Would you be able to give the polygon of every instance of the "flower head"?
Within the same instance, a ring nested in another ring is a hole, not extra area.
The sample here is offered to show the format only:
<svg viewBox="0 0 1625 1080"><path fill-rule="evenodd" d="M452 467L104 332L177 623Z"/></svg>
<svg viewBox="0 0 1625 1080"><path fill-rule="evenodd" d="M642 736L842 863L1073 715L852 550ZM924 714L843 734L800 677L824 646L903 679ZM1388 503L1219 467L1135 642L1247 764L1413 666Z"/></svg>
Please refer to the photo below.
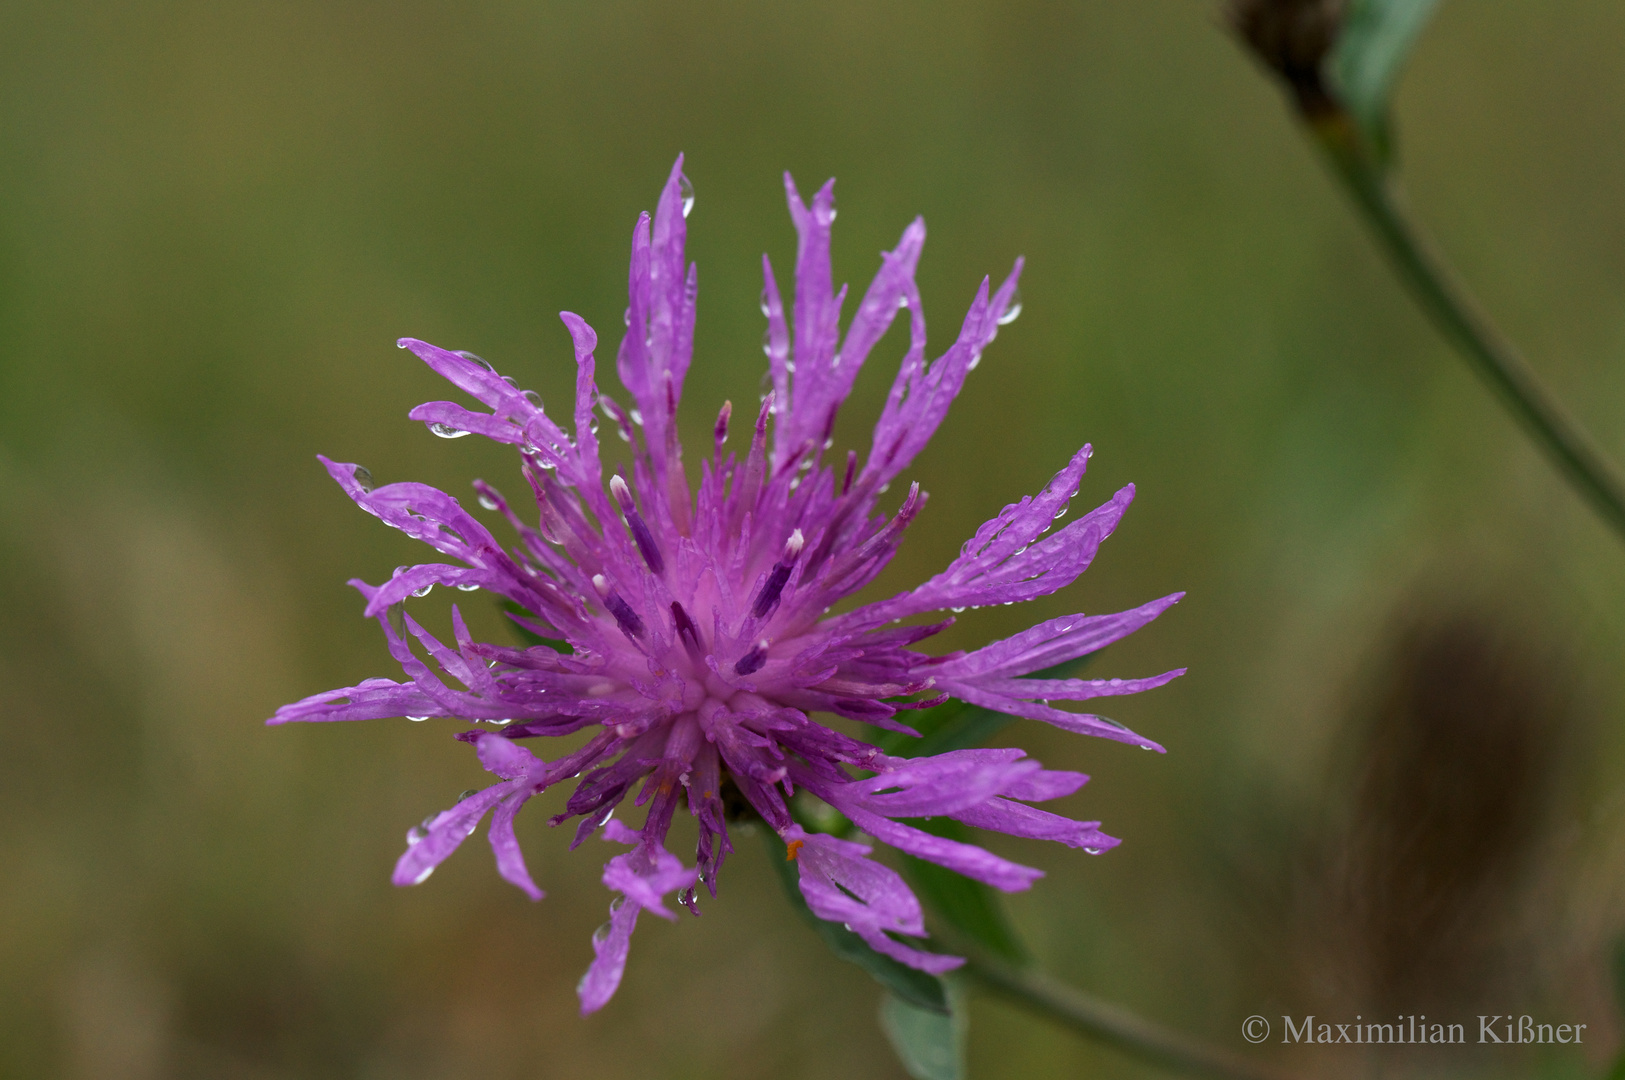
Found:
<svg viewBox="0 0 1625 1080"><path fill-rule="evenodd" d="M565 312L578 370L572 433L478 357L404 338L400 343L489 411L442 400L409 414L445 437L474 432L518 448L532 499L523 509L477 481L480 506L507 519L518 540L508 548L454 498L420 483L372 487L365 469L321 459L358 506L454 560L405 568L379 587L355 580L407 680L371 679L281 708L271 722L446 717L475 725L457 734L499 780L414 829L393 877L401 886L420 883L490 814L489 834L500 875L539 900L514 832L515 815L534 794L580 775L556 824L576 818L575 845L596 833L631 849L608 860L602 881L618 895L579 990L584 1012L603 1006L618 986L639 913L674 918L668 894L693 909L699 883L712 890L730 844L728 820L744 809L782 836L814 913L848 925L874 948L916 968L938 973L962 962L901 941L925 936L920 905L896 872L868 858L869 846L801 829L786 800L800 789L836 808L868 836L1006 891L1026 889L1041 873L966 843L936 837L899 820L944 815L970 825L1099 851L1118 843L1097 828L1028 806L1074 792L1088 777L1043 769L1018 750L963 750L922 758L898 758L815 719L822 712L913 735L899 713L953 699L1159 750L1117 723L1049 704L1148 690L1183 672L1135 680L1022 678L1105 647L1157 617L1179 594L1119 614L1062 616L967 654L930 655L913 647L953 622L906 623L917 616L1045 596L1076 580L1127 507L1133 488L1057 529L1091 453L1084 446L1039 494L1019 500L981 527L946 569L915 589L832 616L832 605L863 587L886 565L926 498L915 483L889 517L876 502L925 445L1000 326L1014 317L1020 262L995 292L985 278L953 346L931 363L914 273L926 230L916 219L883 261L843 336L829 262L833 181L805 204L787 175L788 206L799 238L793 306L788 312L765 256L763 301L771 382L742 454L724 453L732 412L724 403L694 491L682 459L676 416L693 343L697 276L683 258L689 197L678 158L652 217L642 214L633 233L627 330L616 361L630 409L597 389L594 330ZM904 311L911 339L866 454L826 460L836 414L873 346ZM404 614L404 601L438 584L486 590L512 602L518 624L557 646L476 643L454 607L449 645ZM594 410L608 414L633 447L631 474L604 475ZM697 865L687 868L664 844L680 808L698 821ZM592 730L580 748L545 761L519 740ZM638 830L610 816L628 800L647 811Z"/></svg>

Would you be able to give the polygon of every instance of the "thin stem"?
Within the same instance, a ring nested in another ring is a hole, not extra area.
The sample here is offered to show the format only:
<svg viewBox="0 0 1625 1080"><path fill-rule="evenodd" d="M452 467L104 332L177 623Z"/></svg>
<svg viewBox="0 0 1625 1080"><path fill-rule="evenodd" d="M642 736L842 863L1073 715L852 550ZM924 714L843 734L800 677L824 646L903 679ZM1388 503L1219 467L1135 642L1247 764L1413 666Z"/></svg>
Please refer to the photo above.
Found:
<svg viewBox="0 0 1625 1080"><path fill-rule="evenodd" d="M1013 967L982 955L970 959L961 972L986 988L1074 1030L1148 1062L1181 1072L1227 1080L1283 1080L1286 1075L1166 1028L1034 970Z"/></svg>
<svg viewBox="0 0 1625 1080"><path fill-rule="evenodd" d="M1307 117L1309 129L1418 304L1523 425L1573 485L1613 527L1625 537L1625 482L1580 426L1542 384L1515 347L1496 330L1449 271L1442 258L1410 216L1388 171L1375 161L1346 111L1334 107Z"/></svg>

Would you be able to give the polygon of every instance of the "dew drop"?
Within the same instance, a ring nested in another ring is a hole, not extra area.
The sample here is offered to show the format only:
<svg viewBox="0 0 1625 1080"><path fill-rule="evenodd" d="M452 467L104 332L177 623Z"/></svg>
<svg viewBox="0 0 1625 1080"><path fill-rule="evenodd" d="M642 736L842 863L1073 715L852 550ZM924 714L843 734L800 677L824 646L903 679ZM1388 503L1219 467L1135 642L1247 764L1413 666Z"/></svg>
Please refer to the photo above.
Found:
<svg viewBox="0 0 1625 1080"><path fill-rule="evenodd" d="M1069 504L1061 506L1053 516L1053 520L1059 520L1067 514L1069 510Z"/></svg>
<svg viewBox="0 0 1625 1080"><path fill-rule="evenodd" d="M631 310L629 306L623 313L623 324L630 327L631 323Z"/></svg>
<svg viewBox="0 0 1625 1080"><path fill-rule="evenodd" d="M430 718L427 716L412 716L410 715L405 718L413 722L424 722Z"/></svg>
<svg viewBox="0 0 1625 1080"><path fill-rule="evenodd" d="M499 504L489 496L483 493L478 496L478 504L484 509L491 511L495 511L499 510Z"/></svg>
<svg viewBox="0 0 1625 1080"><path fill-rule="evenodd" d="M540 410L543 406L542 398L537 391L528 389L521 392L527 402Z"/></svg>
<svg viewBox="0 0 1625 1080"><path fill-rule="evenodd" d="M431 582L418 589L412 591L412 597L422 597L428 595L432 590L434 583Z"/></svg>
<svg viewBox="0 0 1625 1080"><path fill-rule="evenodd" d="M415 846L423 840L427 836L427 832L422 826L414 825L407 831L406 838L407 845L410 847Z"/></svg>
<svg viewBox="0 0 1625 1080"><path fill-rule="evenodd" d="M685 219L689 217L695 202L695 190L691 182L686 175L679 173L679 192L682 200L681 207L682 214Z"/></svg>
<svg viewBox="0 0 1625 1080"><path fill-rule="evenodd" d="M466 583L460 583L455 586L458 591L469 592L478 591L480 587L478 584Z"/></svg>
<svg viewBox="0 0 1625 1080"><path fill-rule="evenodd" d="M467 430L456 428L449 425L437 422L430 422L427 426L432 433L442 438L451 439L459 438L470 434Z"/></svg>
<svg viewBox="0 0 1625 1080"><path fill-rule="evenodd" d="M974 351L967 366L967 371L974 371L980 364L982 357L982 351L979 349Z"/></svg>
<svg viewBox="0 0 1625 1080"><path fill-rule="evenodd" d="M605 922L595 929L591 938L592 942L595 947L603 945L607 940L612 929L610 922Z"/></svg>
<svg viewBox="0 0 1625 1080"><path fill-rule="evenodd" d="M618 913L624 906L627 899L623 896L617 896L610 901L609 910L612 916Z"/></svg>
<svg viewBox="0 0 1625 1080"><path fill-rule="evenodd" d="M910 305L909 297L905 294L898 297L897 306L899 310L907 309Z"/></svg>
<svg viewBox="0 0 1625 1080"><path fill-rule="evenodd" d="M765 355L771 358L773 353L772 332L771 326L764 330L762 338L762 350Z"/></svg>
<svg viewBox="0 0 1625 1080"><path fill-rule="evenodd" d="M770 295L767 289L764 287L760 295L759 303L760 311L764 317L771 317L771 308Z"/></svg>
<svg viewBox="0 0 1625 1080"><path fill-rule="evenodd" d="M489 372L494 372L494 366L473 352L460 350L455 354Z"/></svg>
<svg viewBox="0 0 1625 1080"><path fill-rule="evenodd" d="M1101 853L1102 849L1094 847L1085 847L1083 850L1088 854L1093 855L1097 855Z"/></svg>
<svg viewBox="0 0 1625 1080"><path fill-rule="evenodd" d="M955 614L966 612L966 606L958 606L948 609Z"/></svg>
<svg viewBox="0 0 1625 1080"><path fill-rule="evenodd" d="M644 419L641 410L634 408L629 411L629 416L634 425L641 427L644 423Z"/></svg>
<svg viewBox="0 0 1625 1080"><path fill-rule="evenodd" d="M354 465L353 470L353 477L363 492L368 493L372 492L376 486L372 475L368 469L360 465Z"/></svg>
<svg viewBox="0 0 1625 1080"><path fill-rule="evenodd" d="M460 803L475 795L479 794L479 789L465 789L458 797L456 801Z"/></svg>
<svg viewBox="0 0 1625 1080"><path fill-rule="evenodd" d="M1023 305L1019 288L1013 292L1009 305L997 320L997 325L1004 326L1014 322L1022 313Z"/></svg>
<svg viewBox="0 0 1625 1080"><path fill-rule="evenodd" d="M412 567L405 565L395 567L392 577L398 577L409 570Z"/></svg>
<svg viewBox="0 0 1625 1080"><path fill-rule="evenodd" d="M412 883L414 885L420 884L429 878L436 868L432 865L427 867L416 877Z"/></svg>

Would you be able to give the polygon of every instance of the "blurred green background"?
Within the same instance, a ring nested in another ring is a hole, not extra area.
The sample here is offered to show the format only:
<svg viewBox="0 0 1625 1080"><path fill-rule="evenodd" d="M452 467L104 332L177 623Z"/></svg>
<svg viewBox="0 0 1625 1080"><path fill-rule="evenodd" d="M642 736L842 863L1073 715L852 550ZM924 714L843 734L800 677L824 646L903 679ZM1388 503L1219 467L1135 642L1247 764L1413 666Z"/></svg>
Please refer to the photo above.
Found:
<svg viewBox="0 0 1625 1080"><path fill-rule="evenodd" d="M1020 722L1006 733L1050 765L1096 776L1064 806L1126 840L1107 856L990 840L1050 876L1009 906L1050 972L1195 1035L1311 1073L1597 1074L1620 1041L1608 959L1625 918L1621 641L1625 639L1625 549L1575 498L1400 294L1268 83L1197 0L866 3L65 3L8 5L0 17L0 996L0 1075L80 1078L901 1077L874 1021L879 988L828 954L783 903L754 843L742 844L703 919L643 920L619 997L583 1021L572 993L605 910L599 844L568 856L543 800L519 824L547 900L535 906L495 875L482 837L412 891L387 882L407 828L484 775L447 726L398 722L264 729L275 706L394 668L346 577L378 581L422 552L350 505L315 463L316 452L466 496L474 475L515 490L516 462L501 447L437 440L403 414L448 391L393 341L404 334L475 351L556 402L574 377L561 308L618 342L630 230L681 150L699 197L689 224L702 308L683 420L698 441L723 397L752 402L760 376L759 254L787 273L795 246L778 177L837 178L836 275L860 290L913 214L931 227L920 280L936 353L950 342L979 279L1026 254L1025 314L1002 334L913 474L934 497L881 588L929 576L1002 504L1037 489L1083 440L1097 447L1082 501L1138 483L1137 504L1081 583L1034 605L967 614L941 647L968 646L1065 612L1115 610L1181 588L1189 599L1096 663L1101 674L1141 676L1188 664L1189 676L1109 712L1170 749L1165 757ZM1415 55L1397 100L1405 172L1415 206L1497 319L1616 458L1625 457L1625 10L1610 0L1447 2ZM1583 1049L1379 1057L1241 1042L1248 1014L1347 1016L1382 1001L1390 1012L1519 1013L1590 1026ZM979 1077L1157 1074L992 1000L974 1003L970 1063ZM862 446L903 348L896 333L877 350L842 420L841 443ZM477 594L463 603L492 635L500 623ZM435 626L449 601L417 601Z"/></svg>

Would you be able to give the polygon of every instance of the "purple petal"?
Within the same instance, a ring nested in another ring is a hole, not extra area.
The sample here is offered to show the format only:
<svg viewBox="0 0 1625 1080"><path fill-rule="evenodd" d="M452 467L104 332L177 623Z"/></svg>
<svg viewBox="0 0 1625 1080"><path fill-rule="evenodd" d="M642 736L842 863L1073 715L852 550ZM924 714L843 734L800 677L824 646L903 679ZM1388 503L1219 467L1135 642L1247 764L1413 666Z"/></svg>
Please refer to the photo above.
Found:
<svg viewBox="0 0 1625 1080"><path fill-rule="evenodd" d="M489 787L463 800L450 809L439 814L428 823L426 834L408 847L398 861L392 875L392 882L398 886L408 886L420 883L472 833L486 813L515 788L515 782L507 781Z"/></svg>
<svg viewBox="0 0 1625 1080"><path fill-rule="evenodd" d="M515 816L531 795L522 788L497 806L492 816L489 835L499 873L503 878L521 889L534 901L538 901L546 895L534 882L528 870L514 831Z"/></svg>
<svg viewBox="0 0 1625 1080"><path fill-rule="evenodd" d="M1053 841L1075 848L1084 848L1096 853L1117 845L1120 841L1099 831L1100 822L1081 822L1001 798L995 798L979 806L955 813L950 816L968 825L1026 838Z"/></svg>
<svg viewBox="0 0 1625 1080"><path fill-rule="evenodd" d="M1006 892L1023 891L1044 874L1040 871L1011 862L974 845L941 838L887 819L857 806L850 805L841 808L858 828L893 847L980 881Z"/></svg>
<svg viewBox="0 0 1625 1080"><path fill-rule="evenodd" d="M1013 636L941 664L935 672L954 678L972 681L988 676L1019 676L1089 654L1110 645L1151 622L1185 595L1181 591L1127 611L1106 615L1088 616L1081 614L1052 619Z"/></svg>
<svg viewBox="0 0 1625 1080"><path fill-rule="evenodd" d="M595 958L578 984L577 990L582 1016L596 1011L608 1002L616 991L622 978L629 950L630 939L635 927L640 909L638 905L620 901L611 905L611 920L593 934L592 942Z"/></svg>

